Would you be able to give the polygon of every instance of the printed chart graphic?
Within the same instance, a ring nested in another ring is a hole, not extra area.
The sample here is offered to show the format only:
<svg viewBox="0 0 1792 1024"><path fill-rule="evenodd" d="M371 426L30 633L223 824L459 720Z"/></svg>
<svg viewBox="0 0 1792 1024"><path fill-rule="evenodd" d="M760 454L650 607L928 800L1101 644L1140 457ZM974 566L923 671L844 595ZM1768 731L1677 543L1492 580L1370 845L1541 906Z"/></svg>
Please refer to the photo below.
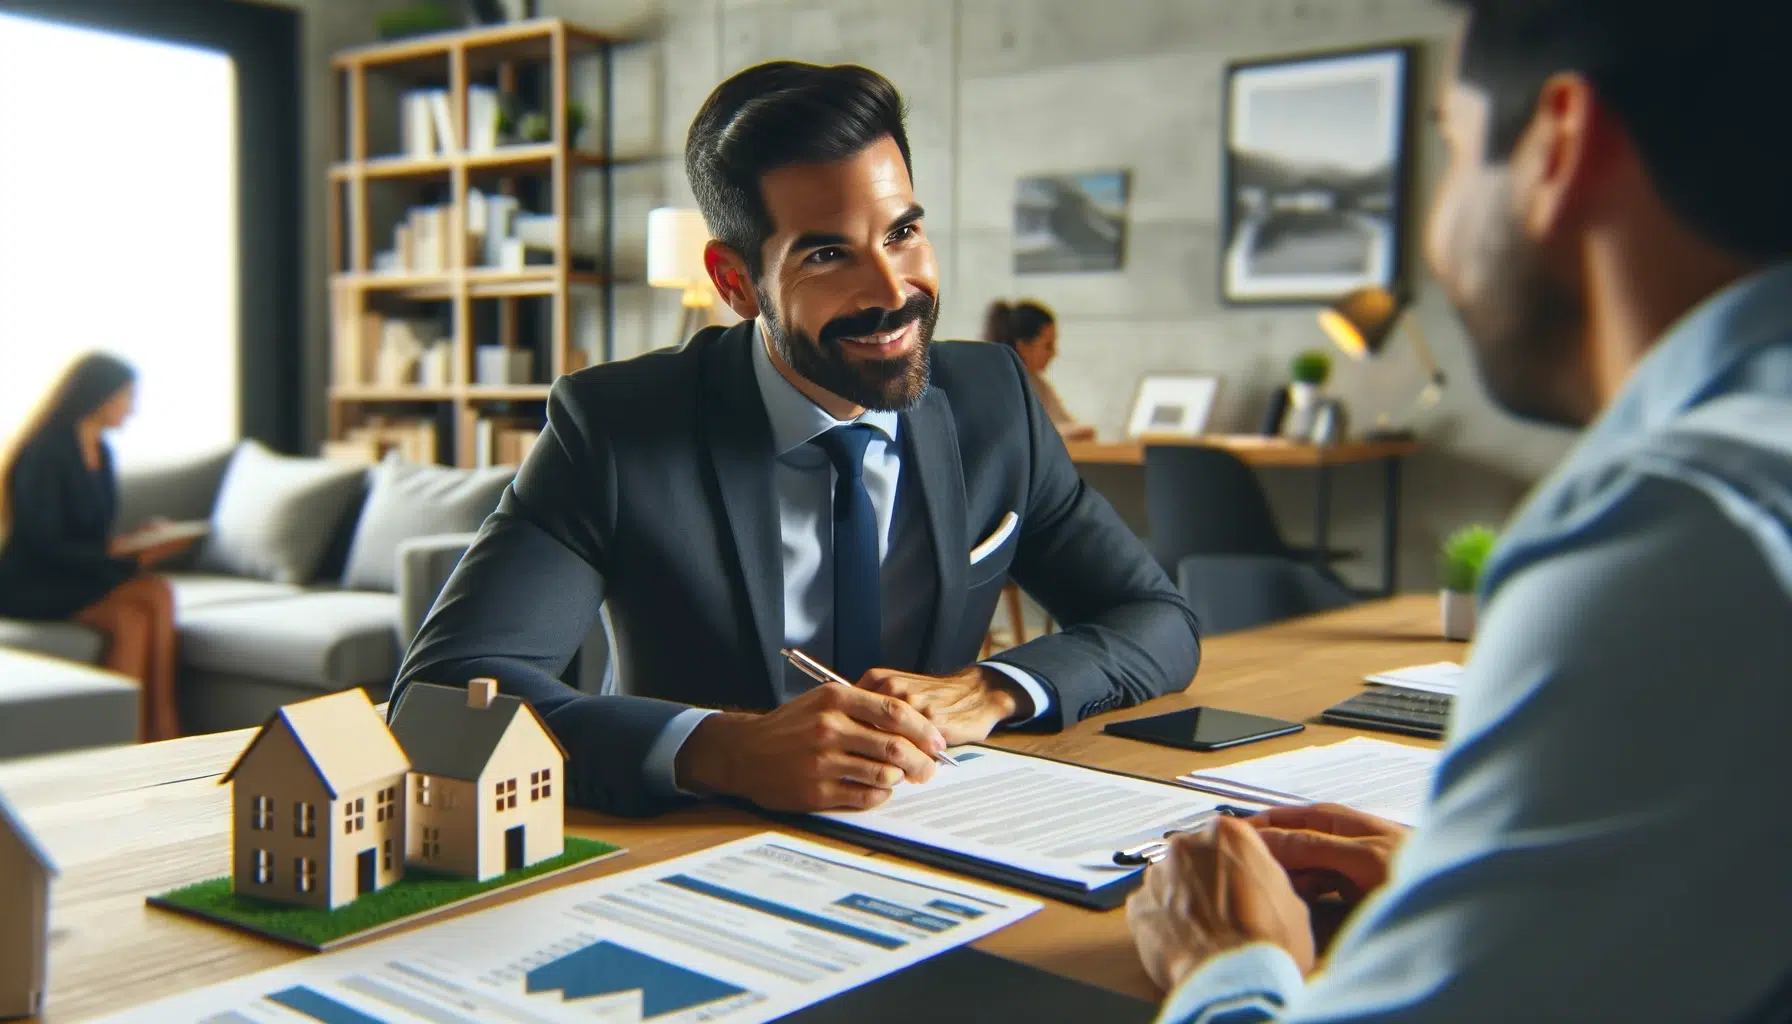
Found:
<svg viewBox="0 0 1792 1024"><path fill-rule="evenodd" d="M560 991L568 1001L640 991L643 1017L649 1019L745 993L745 989L633 950L605 939L528 972L527 992Z"/></svg>

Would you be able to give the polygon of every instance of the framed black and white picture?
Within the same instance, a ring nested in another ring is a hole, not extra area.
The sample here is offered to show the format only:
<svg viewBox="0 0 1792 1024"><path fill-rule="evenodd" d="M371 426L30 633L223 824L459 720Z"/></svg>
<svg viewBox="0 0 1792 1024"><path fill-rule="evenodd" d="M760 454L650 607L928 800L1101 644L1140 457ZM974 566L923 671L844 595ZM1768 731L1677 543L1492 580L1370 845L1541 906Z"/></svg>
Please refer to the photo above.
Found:
<svg viewBox="0 0 1792 1024"><path fill-rule="evenodd" d="M1414 48L1394 47L1240 63L1228 66L1224 121L1222 299L1230 303L1324 303L1362 286L1394 289L1403 276Z"/></svg>
<svg viewBox="0 0 1792 1024"><path fill-rule="evenodd" d="M1015 274L1066 273L1112 271L1121 269L1124 262L1124 239L1129 180L1125 170L1028 177L1018 181L1014 211L1013 253Z"/></svg>

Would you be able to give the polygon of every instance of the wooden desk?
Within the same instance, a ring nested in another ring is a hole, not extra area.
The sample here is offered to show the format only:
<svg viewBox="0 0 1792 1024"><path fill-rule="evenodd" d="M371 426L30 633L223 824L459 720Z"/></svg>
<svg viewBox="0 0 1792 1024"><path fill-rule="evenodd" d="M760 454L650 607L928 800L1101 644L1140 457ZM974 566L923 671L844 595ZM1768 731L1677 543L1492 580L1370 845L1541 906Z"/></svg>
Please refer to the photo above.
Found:
<svg viewBox="0 0 1792 1024"><path fill-rule="evenodd" d="M1148 435L1131 441L1071 441L1065 443L1073 462L1086 465L1144 466L1147 445L1187 445L1219 448L1230 452L1249 465L1260 468L1295 468L1313 470L1315 489L1314 547L1322 551L1327 549L1330 519L1330 469L1335 466L1380 462L1384 469L1383 555L1381 596L1391 596L1395 593L1398 555L1398 514L1401 459L1420 450L1415 441L1346 441L1324 446L1254 435L1208 435L1192 438L1174 435Z"/></svg>
<svg viewBox="0 0 1792 1024"><path fill-rule="evenodd" d="M218 780L252 733L247 730L0 765L0 785L62 869L52 891L51 987L43 1020L65 1022L91 1017L290 961L303 953L145 907L145 895L228 873L228 788ZM1209 755L1173 750L1099 734L1104 721L1156 713L1200 703L1305 720L1359 689L1364 674L1404 665L1462 658L1463 646L1438 640L1435 599L1409 596L1207 642L1199 676L1188 692L1086 723L1059 735L1003 737L1000 745L1168 779L1193 769L1346 738L1355 731L1314 723L1298 734ZM1158 996L1136 959L1122 911L1098 913L1048 901L1041 912L977 944L987 950L1136 996ZM624 844L628 855L540 884L550 886L633 868L769 828L745 812L701 806L648 821L613 819L582 812L569 813L570 831Z"/></svg>

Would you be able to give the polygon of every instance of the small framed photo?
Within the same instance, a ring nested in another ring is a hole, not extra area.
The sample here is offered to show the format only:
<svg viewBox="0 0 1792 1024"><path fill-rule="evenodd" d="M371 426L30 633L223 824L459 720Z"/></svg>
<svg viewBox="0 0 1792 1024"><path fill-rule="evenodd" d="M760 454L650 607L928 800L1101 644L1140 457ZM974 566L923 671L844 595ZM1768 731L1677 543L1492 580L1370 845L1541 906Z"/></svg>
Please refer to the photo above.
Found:
<svg viewBox="0 0 1792 1024"><path fill-rule="evenodd" d="M1219 384L1217 377L1194 375L1164 375L1147 377L1142 381L1130 416L1127 432L1129 439L1154 434L1196 437L1206 432Z"/></svg>

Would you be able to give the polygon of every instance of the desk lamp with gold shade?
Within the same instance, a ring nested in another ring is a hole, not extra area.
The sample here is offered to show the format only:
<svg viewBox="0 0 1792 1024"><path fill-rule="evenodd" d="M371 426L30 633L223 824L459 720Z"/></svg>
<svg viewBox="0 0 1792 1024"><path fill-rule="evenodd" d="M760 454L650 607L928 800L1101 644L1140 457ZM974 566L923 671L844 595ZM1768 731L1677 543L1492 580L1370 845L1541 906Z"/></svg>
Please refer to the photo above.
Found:
<svg viewBox="0 0 1792 1024"><path fill-rule="evenodd" d="M647 249L647 278L651 287L681 290L682 316L676 343L681 345L696 332L712 322L712 311L718 297L706 272L703 253L711 235L699 210L686 208L662 207L649 211Z"/></svg>
<svg viewBox="0 0 1792 1024"><path fill-rule="evenodd" d="M1415 318L1403 316L1409 304L1405 297L1381 288L1369 287L1352 291L1318 313L1321 326L1337 347L1357 361L1380 355L1403 323L1429 379L1416 399L1408 417L1436 405L1442 396L1446 380ZM1366 440L1410 440L1414 434L1410 424L1393 425L1385 413L1378 417L1375 427L1364 435Z"/></svg>

